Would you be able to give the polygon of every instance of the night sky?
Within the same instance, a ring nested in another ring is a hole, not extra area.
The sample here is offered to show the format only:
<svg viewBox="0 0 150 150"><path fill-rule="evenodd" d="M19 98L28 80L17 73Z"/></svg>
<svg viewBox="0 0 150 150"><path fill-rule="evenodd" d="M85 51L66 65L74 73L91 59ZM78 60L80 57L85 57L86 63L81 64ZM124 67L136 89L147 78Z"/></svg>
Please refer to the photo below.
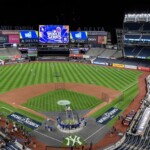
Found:
<svg viewBox="0 0 150 150"><path fill-rule="evenodd" d="M115 29L116 28L122 28L123 19L125 13L130 13L139 12L137 13L145 12L149 13L150 11L150 0L115 0L111 1L101 0L87 0L90 2L83 2L78 0L70 1L71 2L64 1L48 0L46 1L44 0L32 2L32 0L28 0L20 1L19 3L15 0L9 2L6 0L1 2L0 9L0 25L12 25L16 26L23 25L34 26L35 29L38 29L38 25L41 24L59 24L70 25L70 30L77 30L78 27L81 27L81 30L84 27L103 27L107 31L111 31Z"/></svg>

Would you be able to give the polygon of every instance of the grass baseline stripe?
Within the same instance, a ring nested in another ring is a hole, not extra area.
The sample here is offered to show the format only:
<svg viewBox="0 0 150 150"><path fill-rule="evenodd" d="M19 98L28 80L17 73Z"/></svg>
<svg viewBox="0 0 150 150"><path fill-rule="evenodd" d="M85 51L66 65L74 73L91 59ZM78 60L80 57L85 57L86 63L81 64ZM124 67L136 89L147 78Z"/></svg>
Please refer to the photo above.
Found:
<svg viewBox="0 0 150 150"><path fill-rule="evenodd" d="M1 108L3 108L11 112L15 112L5 107L0 107Z"/></svg>
<svg viewBox="0 0 150 150"><path fill-rule="evenodd" d="M139 82L137 81L135 82L131 85L129 86L125 89L120 92L125 92L126 91L130 88L137 84Z"/></svg>

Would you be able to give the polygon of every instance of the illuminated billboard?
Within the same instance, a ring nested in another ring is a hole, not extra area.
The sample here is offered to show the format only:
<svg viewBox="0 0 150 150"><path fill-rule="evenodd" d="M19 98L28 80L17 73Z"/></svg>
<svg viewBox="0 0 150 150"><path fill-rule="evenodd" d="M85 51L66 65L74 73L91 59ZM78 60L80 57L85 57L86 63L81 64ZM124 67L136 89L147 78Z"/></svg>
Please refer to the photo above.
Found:
<svg viewBox="0 0 150 150"><path fill-rule="evenodd" d="M107 42L107 37L105 36L98 36L98 44L106 44Z"/></svg>
<svg viewBox="0 0 150 150"><path fill-rule="evenodd" d="M98 36L89 36L88 34L88 43L91 44L98 44Z"/></svg>
<svg viewBox="0 0 150 150"><path fill-rule="evenodd" d="M20 42L23 43L37 43L38 41L38 31L32 30L24 30L20 31Z"/></svg>
<svg viewBox="0 0 150 150"><path fill-rule="evenodd" d="M70 39L71 43L83 43L87 41L88 40L88 36L86 31L73 31L71 32L70 33Z"/></svg>
<svg viewBox="0 0 150 150"><path fill-rule="evenodd" d="M54 44L65 44L69 43L69 26L67 25L39 25L39 43Z"/></svg>
<svg viewBox="0 0 150 150"><path fill-rule="evenodd" d="M8 35L9 43L18 43L16 44L20 43L19 33L17 36L17 34L11 35L12 34Z"/></svg>

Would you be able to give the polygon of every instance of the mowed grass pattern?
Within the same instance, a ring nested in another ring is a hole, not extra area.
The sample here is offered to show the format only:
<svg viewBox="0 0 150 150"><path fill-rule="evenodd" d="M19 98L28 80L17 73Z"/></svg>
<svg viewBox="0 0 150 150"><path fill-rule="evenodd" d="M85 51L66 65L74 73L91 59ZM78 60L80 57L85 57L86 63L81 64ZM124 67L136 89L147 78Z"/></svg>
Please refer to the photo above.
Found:
<svg viewBox="0 0 150 150"><path fill-rule="evenodd" d="M25 106L34 110L39 111L64 111L65 106L58 105L57 102L60 100L68 100L72 103L70 105L73 110L77 110L90 109L102 103L102 101L93 96L90 96L76 92L64 90L54 90L56 91L49 92L39 96L35 97L32 98L27 101L23 106Z"/></svg>
<svg viewBox="0 0 150 150"><path fill-rule="evenodd" d="M94 84L118 90L123 91L132 85L137 82L138 77L142 72L135 70L127 70L115 68L111 68L100 66L89 65L85 64L56 62L42 62L38 63L35 63L19 64L8 66L1 66L0 69L0 93L3 93L12 89L26 86L36 84L50 83L61 82L68 82L79 83ZM55 77L54 75L59 73L60 77Z"/></svg>

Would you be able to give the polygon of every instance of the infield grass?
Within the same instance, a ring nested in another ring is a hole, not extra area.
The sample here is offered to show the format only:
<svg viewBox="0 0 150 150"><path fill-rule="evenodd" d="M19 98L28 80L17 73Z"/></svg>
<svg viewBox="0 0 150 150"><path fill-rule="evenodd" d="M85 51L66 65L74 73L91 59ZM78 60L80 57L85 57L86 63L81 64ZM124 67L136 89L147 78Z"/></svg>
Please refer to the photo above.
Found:
<svg viewBox="0 0 150 150"><path fill-rule="evenodd" d="M70 106L72 110L78 110L91 109L103 102L97 98L93 96L88 96L90 95L83 94L76 92L65 90L54 90L56 91L49 92L39 96L35 97L34 97L30 99L24 104L22 105L24 106L37 111L42 111L46 112L51 111L64 111L65 106L58 105L57 102L61 100L69 100L71 102Z"/></svg>

